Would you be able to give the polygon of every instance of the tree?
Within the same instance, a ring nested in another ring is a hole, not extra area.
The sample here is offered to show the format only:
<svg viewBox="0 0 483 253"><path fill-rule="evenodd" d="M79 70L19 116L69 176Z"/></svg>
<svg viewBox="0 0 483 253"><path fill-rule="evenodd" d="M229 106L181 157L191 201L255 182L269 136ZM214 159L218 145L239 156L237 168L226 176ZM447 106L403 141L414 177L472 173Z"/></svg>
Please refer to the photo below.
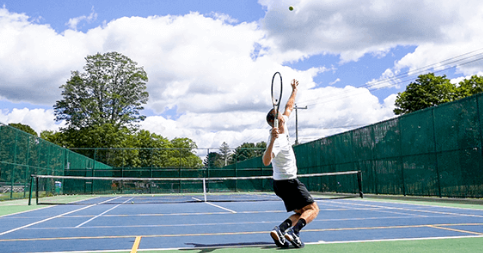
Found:
<svg viewBox="0 0 483 253"><path fill-rule="evenodd" d="M186 168L197 168L202 167L202 160L196 154L195 148L196 149L198 148L195 142L188 138L176 138L170 141L173 149L170 153L169 158L170 156L170 163L174 166Z"/></svg>
<svg viewBox="0 0 483 253"><path fill-rule="evenodd" d="M131 133L131 131L125 127L119 128L111 124L104 124L98 126L96 125L82 128L78 130L71 128L65 129L59 132L44 131L40 134L42 138L48 141L67 148L122 148L125 141Z"/></svg>
<svg viewBox="0 0 483 253"><path fill-rule="evenodd" d="M204 166L208 168L220 168L224 166L224 161L220 154L216 152L209 152L203 163Z"/></svg>
<svg viewBox="0 0 483 253"><path fill-rule="evenodd" d="M466 79L460 82L458 87L457 89L457 93L459 98L462 98L474 95L483 92L483 76L472 75L470 79Z"/></svg>
<svg viewBox="0 0 483 253"><path fill-rule="evenodd" d="M420 75L416 81L409 84L404 92L398 94L395 103L396 108L394 110L394 114L399 115L409 113L448 102L455 101L458 97L456 87L456 85L452 84L449 79L446 78L446 75L440 76L435 76L433 72L425 75Z"/></svg>
<svg viewBox="0 0 483 253"><path fill-rule="evenodd" d="M167 159L167 153L166 149L173 147L171 143L168 139L156 134L150 132L146 130L140 130L134 134L128 135L122 145L124 148L128 148L132 150L126 150L125 153L131 153L136 159L132 159L137 162L129 162L133 165L127 165L133 167L165 167L169 166Z"/></svg>
<svg viewBox="0 0 483 253"><path fill-rule="evenodd" d="M56 102L54 106L56 121L66 120L68 128L77 129L96 126L101 126L105 124L110 124L116 128L137 126L135 124L145 119L145 116L140 115L140 110L144 109L142 105L147 103L149 95L146 89L146 84L148 80L146 72L133 61L129 58L117 52L111 52L109 53L92 55L85 58L87 63L84 67L85 72L73 71L71 77L65 84L61 86L63 99Z"/></svg>
<svg viewBox="0 0 483 253"><path fill-rule="evenodd" d="M202 166L202 161L196 154L195 150L197 146L195 142L187 138L176 138L171 141L159 135L150 132L146 130L140 130L133 133L129 129L125 128L118 129L110 124L85 128L80 130L68 129L63 132L58 132L44 131L40 134L42 138L53 143L72 149L76 152L84 155L96 160L114 167L172 167L197 168Z"/></svg>
<svg viewBox="0 0 483 253"><path fill-rule="evenodd" d="M62 147L69 148L73 147L73 146L67 136L62 132L57 132L45 130L40 133L40 138L52 143L53 143Z"/></svg>
<svg viewBox="0 0 483 253"><path fill-rule="evenodd" d="M18 129L33 135L36 136L38 136L37 132L30 127L30 126L19 123L11 123L7 125Z"/></svg>
<svg viewBox="0 0 483 253"><path fill-rule="evenodd" d="M228 144L225 142L223 142L219 149L220 151L221 159L224 161L223 165L226 166L229 164L231 164L230 157L231 151Z"/></svg>
<svg viewBox="0 0 483 253"><path fill-rule="evenodd" d="M253 144L255 143L244 143L240 146L236 148L233 157L234 155L234 161L239 162L253 158L262 156L266 148L266 143L264 142Z"/></svg>

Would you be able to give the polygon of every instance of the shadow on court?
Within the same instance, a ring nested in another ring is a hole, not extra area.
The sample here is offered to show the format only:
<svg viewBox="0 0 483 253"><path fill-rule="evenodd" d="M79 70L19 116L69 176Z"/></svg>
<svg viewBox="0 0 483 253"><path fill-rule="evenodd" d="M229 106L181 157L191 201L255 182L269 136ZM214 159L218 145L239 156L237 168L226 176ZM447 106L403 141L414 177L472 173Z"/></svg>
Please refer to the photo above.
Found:
<svg viewBox="0 0 483 253"><path fill-rule="evenodd" d="M220 248L233 247L241 247L245 246L248 247L252 246L256 246L261 249L272 249L277 247L275 245L267 244L267 242L247 242L245 243L237 243L215 244L209 244L189 243L185 243L185 245L189 245L194 247L192 248L188 248L180 249L180 251L191 251L196 250L200 252L198 253L206 253L213 252L218 249Z"/></svg>

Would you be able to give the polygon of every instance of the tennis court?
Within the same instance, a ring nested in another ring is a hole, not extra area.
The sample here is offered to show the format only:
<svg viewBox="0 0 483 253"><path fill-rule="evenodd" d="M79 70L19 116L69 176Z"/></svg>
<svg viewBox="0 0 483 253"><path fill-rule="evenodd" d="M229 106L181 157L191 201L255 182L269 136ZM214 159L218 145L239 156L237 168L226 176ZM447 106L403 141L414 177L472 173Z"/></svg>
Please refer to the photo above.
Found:
<svg viewBox="0 0 483 253"><path fill-rule="evenodd" d="M138 202L135 195L124 196L101 196L87 199L87 203L82 203L84 197L72 196L67 198L78 198L76 204L62 205L28 206L26 200L7 201L0 203L0 247L2 252L147 252L178 252L182 251L197 252L274 252L278 249L273 244L268 232L288 216L281 201L198 202L146 204ZM352 198L350 199L317 199L320 210L319 216L302 231L301 236L307 247L300 249L291 248L303 252L420 252L476 252L483 247L483 206L479 204L454 204L434 202L383 200L372 198Z"/></svg>

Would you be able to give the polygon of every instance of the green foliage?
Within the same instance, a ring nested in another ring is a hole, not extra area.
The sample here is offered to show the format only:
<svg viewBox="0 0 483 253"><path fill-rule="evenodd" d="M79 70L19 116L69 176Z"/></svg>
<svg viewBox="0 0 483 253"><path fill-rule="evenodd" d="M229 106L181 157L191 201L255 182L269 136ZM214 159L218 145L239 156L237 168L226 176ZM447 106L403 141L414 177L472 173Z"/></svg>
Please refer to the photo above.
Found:
<svg viewBox="0 0 483 253"><path fill-rule="evenodd" d="M262 156L267 146L265 142L256 143L244 143L238 147L232 152L228 145L224 141L219 150L219 153L215 152L210 152L203 162L205 167L214 168L219 168L239 162L247 160L253 158Z"/></svg>
<svg viewBox="0 0 483 253"><path fill-rule="evenodd" d="M409 84L404 92L398 94L395 104L394 114L399 115L409 113L430 107L453 101L459 99L477 94L483 91L483 77L474 75L470 79L466 79L462 81L457 85L451 83L449 79L447 79L445 75L441 76L435 76L433 72L425 75L420 75L416 81Z"/></svg>
<svg viewBox="0 0 483 253"><path fill-rule="evenodd" d="M198 147L193 141L188 138L176 138L171 141L172 149L168 152L170 152L169 156L169 164L176 165L185 168L197 168L202 166L201 158L199 158L194 150Z"/></svg>
<svg viewBox="0 0 483 253"><path fill-rule="evenodd" d="M117 148L122 147L124 141L132 132L126 128L118 128L110 124L104 124L99 126L96 125L88 127L82 128L78 130L70 128L55 133L50 131L45 131L41 133L41 137L48 141L67 148L90 148L94 147L101 148Z"/></svg>
<svg viewBox="0 0 483 253"><path fill-rule="evenodd" d="M30 127L30 126L19 123L11 123L7 125L18 129L33 135L36 136L38 136L37 132Z"/></svg>
<svg viewBox="0 0 483 253"><path fill-rule="evenodd" d="M220 154L216 152L209 152L203 163L204 166L208 168L220 168L224 166L224 160Z"/></svg>
<svg viewBox="0 0 483 253"><path fill-rule="evenodd" d="M233 163L231 159L231 150L229 146L226 142L223 142L219 149L220 151L220 157L223 166L226 166Z"/></svg>
<svg viewBox="0 0 483 253"><path fill-rule="evenodd" d="M432 73L420 75L416 81L411 83L406 87L406 91L399 93L395 102L396 109L394 109L394 113L397 115L405 114L455 100L456 96L456 86L450 82L451 81L444 76L436 76Z"/></svg>
<svg viewBox="0 0 483 253"><path fill-rule="evenodd" d="M459 85L457 93L459 98L462 98L474 95L483 92L483 76L479 76L473 75L470 79L466 79L460 82Z"/></svg>
<svg viewBox="0 0 483 253"><path fill-rule="evenodd" d="M70 148L73 147L70 140L67 139L65 134L61 132L48 131L46 130L44 131L42 131L40 135L40 138L52 143L66 148Z"/></svg>
<svg viewBox="0 0 483 253"><path fill-rule="evenodd" d="M255 157L259 157L262 156L267 146L265 142L255 143L244 143L240 146L235 149L235 152L233 156L233 159L238 162L244 161Z"/></svg>
<svg viewBox="0 0 483 253"><path fill-rule="evenodd" d="M201 158L196 155L195 150L197 146L193 141L187 138L176 138L170 141L162 136L143 130L132 132L127 128L117 128L110 124L106 124L99 126L94 126L78 130L70 129L55 133L47 131L42 132L41 137L46 140L65 147L73 149L74 151L114 167L171 167L198 168L202 166Z"/></svg>
<svg viewBox="0 0 483 253"><path fill-rule="evenodd" d="M137 126L135 124L145 119L145 116L141 116L139 112L144 109L142 105L147 103L149 95L146 90L147 75L143 68L136 67L137 63L122 54L115 52L93 55L85 57L87 62L84 68L85 72L73 71L71 77L65 84L61 86L63 99L55 103L54 108L57 121L65 120L70 128L79 130L79 129L110 124L117 128Z"/></svg>

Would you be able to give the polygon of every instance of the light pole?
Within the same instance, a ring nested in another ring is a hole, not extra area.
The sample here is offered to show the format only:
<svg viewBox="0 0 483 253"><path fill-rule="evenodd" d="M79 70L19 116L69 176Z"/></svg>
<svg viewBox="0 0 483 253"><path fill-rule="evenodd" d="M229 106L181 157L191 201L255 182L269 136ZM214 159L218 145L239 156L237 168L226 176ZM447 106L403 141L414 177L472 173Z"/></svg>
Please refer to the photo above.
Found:
<svg viewBox="0 0 483 253"><path fill-rule="evenodd" d="M298 109L307 109L307 106L303 107L298 107L296 103L294 108L296 116L296 138L295 145L298 145L299 144L298 137Z"/></svg>

